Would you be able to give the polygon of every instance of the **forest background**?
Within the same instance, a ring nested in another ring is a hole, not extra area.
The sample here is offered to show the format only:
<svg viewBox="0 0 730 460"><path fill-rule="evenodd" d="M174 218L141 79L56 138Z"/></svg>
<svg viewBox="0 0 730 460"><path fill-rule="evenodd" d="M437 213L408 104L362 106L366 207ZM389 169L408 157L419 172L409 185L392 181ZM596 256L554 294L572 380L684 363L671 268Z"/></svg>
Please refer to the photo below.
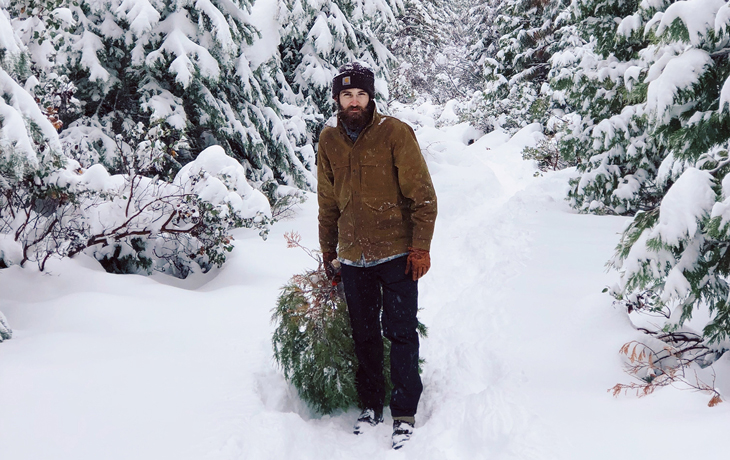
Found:
<svg viewBox="0 0 730 460"><path fill-rule="evenodd" d="M499 130L511 133L538 122L545 140L522 153L545 169L573 168L567 200L577 212L631 216L609 265L620 273L620 282L606 291L629 312L645 312L656 317L643 330L658 348L626 348L640 380L632 387L644 392L676 380L687 366L708 367L729 348L730 194L728 143L730 136L730 7L725 0L512 0L496 1L384 0L121 0L0 0L0 268L36 263L42 271L49 259L89 254L111 273L162 273L181 278L223 265L232 247L231 230L243 227L256 228L264 238L270 226L316 188L315 159L319 130L334 111L329 85L339 66L356 58L375 68L378 109L387 113L400 107L434 106L438 127L467 122L486 133ZM722 397L710 384L689 382L712 395L711 405ZM0 315L0 339L11 338L11 328Z"/></svg>

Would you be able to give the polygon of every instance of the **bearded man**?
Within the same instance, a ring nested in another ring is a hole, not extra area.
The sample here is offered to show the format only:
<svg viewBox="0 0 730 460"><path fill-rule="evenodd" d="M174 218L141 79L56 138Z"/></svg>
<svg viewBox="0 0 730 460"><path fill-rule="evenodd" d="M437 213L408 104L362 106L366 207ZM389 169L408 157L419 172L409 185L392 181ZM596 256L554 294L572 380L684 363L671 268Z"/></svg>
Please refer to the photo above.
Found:
<svg viewBox="0 0 730 460"><path fill-rule="evenodd" d="M417 407L423 387L418 371L419 345L417 326L418 281L430 268L430 246L437 212L436 195L427 167L412 128L395 118L378 114L374 100L374 72L364 64L354 62L342 66L333 81L333 97L338 107L336 123L329 123L320 134L318 152L319 240L328 277L341 276L349 313L358 364L356 383L362 411L354 427L354 433L359 434L383 421L385 390L383 371L383 335L391 341L390 358L392 389L389 405L393 422L393 447L399 449L413 432ZM331 263L336 259L341 263L341 271L337 276Z"/></svg>

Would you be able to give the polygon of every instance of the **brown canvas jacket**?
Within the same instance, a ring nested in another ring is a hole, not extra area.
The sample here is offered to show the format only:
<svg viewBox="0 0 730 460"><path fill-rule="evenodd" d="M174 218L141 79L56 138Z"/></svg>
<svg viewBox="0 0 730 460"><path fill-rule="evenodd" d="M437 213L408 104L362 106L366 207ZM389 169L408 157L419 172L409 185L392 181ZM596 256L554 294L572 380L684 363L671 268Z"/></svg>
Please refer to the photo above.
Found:
<svg viewBox="0 0 730 460"><path fill-rule="evenodd" d="M338 252L338 257L357 262L363 255L366 262L373 261L408 252L408 246L429 250L437 211L436 195L427 167L414 133L410 126L390 116L382 116L375 111L371 122L366 126L354 144L348 136L341 122L336 127L328 126L321 132L318 150L318 187L320 247L323 252Z"/></svg>

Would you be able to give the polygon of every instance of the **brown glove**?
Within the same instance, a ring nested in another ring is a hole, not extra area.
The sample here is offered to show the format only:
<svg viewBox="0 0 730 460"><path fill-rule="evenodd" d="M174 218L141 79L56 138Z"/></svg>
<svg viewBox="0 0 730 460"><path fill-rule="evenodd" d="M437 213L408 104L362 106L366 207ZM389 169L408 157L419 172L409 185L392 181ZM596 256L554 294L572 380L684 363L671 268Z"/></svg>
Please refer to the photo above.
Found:
<svg viewBox="0 0 730 460"><path fill-rule="evenodd" d="M431 266L430 255L429 251L417 248L409 247L409 254L407 258L406 274L411 273L414 281L415 281L424 276Z"/></svg>
<svg viewBox="0 0 730 460"><path fill-rule="evenodd" d="M339 263L335 261L337 261L337 252L323 252L322 256L325 273L328 279L332 280L333 286L341 282L341 277L339 271Z"/></svg>

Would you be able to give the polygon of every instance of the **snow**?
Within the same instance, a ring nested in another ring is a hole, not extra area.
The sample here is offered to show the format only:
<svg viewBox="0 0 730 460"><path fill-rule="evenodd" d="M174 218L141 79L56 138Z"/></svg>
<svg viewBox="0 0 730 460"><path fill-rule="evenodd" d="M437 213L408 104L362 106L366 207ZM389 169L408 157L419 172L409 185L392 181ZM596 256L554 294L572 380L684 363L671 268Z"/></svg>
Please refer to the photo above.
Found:
<svg viewBox="0 0 730 460"><path fill-rule="evenodd" d="M89 81L107 81L110 76L107 70L101 64L98 59L97 52L105 48L100 37L91 31L85 30L78 42L74 44L73 48L80 51L82 56L80 61L83 67L90 71Z"/></svg>
<svg viewBox="0 0 730 460"><path fill-rule="evenodd" d="M640 74L643 69L639 66L629 66L624 73L624 80L628 90L631 91L634 83L639 81Z"/></svg>
<svg viewBox="0 0 730 460"><path fill-rule="evenodd" d="M317 18L309 33L308 39L313 41L317 53L327 57L332 52L334 43L334 38L331 33L329 27L326 14L320 13Z"/></svg>
<svg viewBox="0 0 730 460"><path fill-rule="evenodd" d="M730 77L723 84L720 96L719 107L718 111L721 113L726 110L726 106L730 106ZM729 112L730 111L730 107L728 107Z"/></svg>
<svg viewBox="0 0 730 460"><path fill-rule="evenodd" d="M622 19L617 29L617 35L625 36L626 37L630 37L632 34L640 29L642 22L641 16L638 12Z"/></svg>
<svg viewBox="0 0 730 460"><path fill-rule="evenodd" d="M656 117L660 120L667 121L672 117L669 109L674 103L679 91L686 89L699 82L699 78L712 64L712 58L705 50L693 48L669 60L659 76L654 79L647 76L647 81L650 81L647 94L647 106L649 110L656 112Z"/></svg>
<svg viewBox="0 0 730 460"><path fill-rule="evenodd" d="M216 205L223 203L228 203L245 219L255 218L258 213L271 217L271 210L267 198L260 191L253 188L247 181L244 167L235 159L227 155L221 146L216 145L207 148L199 154L196 160L184 166L175 177L174 183L197 194L201 199Z"/></svg>
<svg viewBox="0 0 730 460"><path fill-rule="evenodd" d="M726 0L688 0L686 1L679 1L669 6L661 17L657 31L657 35L661 34L676 20L681 20L684 24L689 34L690 43L698 48L706 40L708 31L714 31L716 13L726 4Z"/></svg>
<svg viewBox="0 0 730 460"><path fill-rule="evenodd" d="M13 264L18 263L22 260L23 256L22 251L22 246L11 237L11 235L6 234L2 234L0 237L0 259L2 259ZM1 310L0 314L2 314Z"/></svg>
<svg viewBox="0 0 730 460"><path fill-rule="evenodd" d="M33 141L26 127L25 118L33 121L37 126L53 151L60 152L61 148L59 139L55 129L46 116L41 112L32 95L17 83L4 69L0 68L0 94L4 96L0 101L0 152L5 156L17 151L23 161L31 165L37 165L39 159L36 155ZM9 99L7 104L5 98Z"/></svg>
<svg viewBox="0 0 730 460"><path fill-rule="evenodd" d="M730 6L726 3L717 11L717 15L715 18L715 28L716 32L721 33L726 33L728 26L730 23Z"/></svg>
<svg viewBox="0 0 730 460"><path fill-rule="evenodd" d="M55 18L64 23L68 26L74 26L76 23L73 17L72 11L68 8L55 8L52 13Z"/></svg>
<svg viewBox="0 0 730 460"><path fill-rule="evenodd" d="M314 265L304 252L287 248L282 234L295 230L310 249L317 246L317 201L314 195L298 207L296 217L275 223L266 242L253 229L235 231L235 247L225 267L181 280L165 276L109 275L89 256L49 262L46 274L30 266L0 270L1 308L15 334L0 345L0 441L4 458L18 460L176 459L180 460L303 459L541 459L582 460L719 458L722 443L666 441L681 424L683 440L723 440L730 408L726 403L709 409L705 395L666 388L639 400L632 396L613 397L606 391L617 383L631 381L622 371L618 350L626 342L643 337L601 289L616 282L618 275L603 268L629 218L575 214L564 199L573 170L537 174L534 162L522 161L521 150L544 138L538 125L529 125L512 137L498 130L482 136L467 125L438 130L433 120L415 127L439 197L439 214L431 252L433 267L420 283L421 319L430 329L422 343L424 391L413 437L401 451L391 451L389 420L361 437L350 434L357 410L321 417L311 413L284 379L272 360L270 315L280 288L290 276ZM709 181L705 172L688 170L675 185L678 192L698 194ZM199 159L211 175L227 172L232 182L240 176L214 149ZM730 380L718 378L716 385L723 394L730 392ZM89 182L104 179L91 167L83 174ZM716 363L721 376L729 358Z"/></svg>
<svg viewBox="0 0 730 460"><path fill-rule="evenodd" d="M159 22L161 16L154 6L150 4L148 0L123 0L117 9L117 12L124 12L124 13L132 31L137 37L141 37L151 31Z"/></svg>
<svg viewBox="0 0 730 460"><path fill-rule="evenodd" d="M0 49L6 50L9 54L14 56L21 52L21 49L19 45L20 41L15 34L9 17L6 11L0 11Z"/></svg>
<svg viewBox="0 0 730 460"><path fill-rule="evenodd" d="M212 25L212 33L221 46L222 50L228 52L233 51L236 47L235 43L231 34L231 28L222 12L208 0L196 0L196 8L200 9L201 12L205 14Z"/></svg>
<svg viewBox="0 0 730 460"><path fill-rule="evenodd" d="M170 72L176 76L176 81L186 88L192 80L194 72L199 71L203 77L217 79L220 74L220 68L217 61L205 47L197 44L188 37L197 35L196 27L190 20L184 9L171 14L159 24L160 31L166 34L165 40L160 48L148 54L146 61L147 65L154 65L157 61L164 60L164 52L176 56L170 66Z"/></svg>
<svg viewBox="0 0 730 460"><path fill-rule="evenodd" d="M165 120L171 127L182 130L186 126L187 120L187 116L184 110L184 105L182 100L176 97L169 91L156 87L152 88L153 84L147 84L144 89L158 91L160 92L150 97L148 101L144 102L140 105L141 108L150 112L150 116L152 121Z"/></svg>
<svg viewBox="0 0 730 460"><path fill-rule="evenodd" d="M123 186L123 181L120 181L121 176L115 176L113 179L105 168L100 164L95 164L84 171L80 176L79 181L89 189L107 192L111 192L120 188Z"/></svg>
<svg viewBox="0 0 730 460"><path fill-rule="evenodd" d="M449 125L457 123L459 121L459 117L456 113L456 109L458 106L458 100L452 99L445 104L443 111L437 121L441 123Z"/></svg>
<svg viewBox="0 0 730 460"><path fill-rule="evenodd" d="M713 184L713 178L710 172L692 168L688 168L671 187L667 192L660 206L659 222L652 232L651 238L658 237L663 242L671 246L678 247L683 239L694 237L697 233L699 220L710 213L715 203L715 193L712 188Z"/></svg>

